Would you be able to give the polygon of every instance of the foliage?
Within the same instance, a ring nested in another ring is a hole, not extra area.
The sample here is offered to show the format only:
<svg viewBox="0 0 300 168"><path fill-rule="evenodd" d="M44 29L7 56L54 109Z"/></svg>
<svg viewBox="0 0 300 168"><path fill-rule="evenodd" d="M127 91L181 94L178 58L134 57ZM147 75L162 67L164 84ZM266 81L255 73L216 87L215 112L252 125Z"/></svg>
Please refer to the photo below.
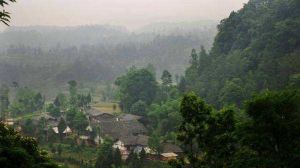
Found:
<svg viewBox="0 0 300 168"><path fill-rule="evenodd" d="M300 147L299 142L300 138L299 134L300 116L300 95L299 90L286 90L288 91L276 92L266 92L259 95L248 101L246 107L246 113L251 119L243 125L243 139L242 143L256 154L259 162L255 164L275 167L298 167L300 162L299 153Z"/></svg>
<svg viewBox="0 0 300 168"><path fill-rule="evenodd" d="M37 143L33 138L25 137L22 136L10 128L1 123L0 124L0 163L1 167L6 168L23 168L27 167L38 168L54 168L59 167L53 163L49 159L46 152L42 151L39 150Z"/></svg>
<svg viewBox="0 0 300 168"><path fill-rule="evenodd" d="M164 85L171 85L172 83L172 76L169 71L165 70L164 70L161 77L162 83Z"/></svg>
<svg viewBox="0 0 300 168"><path fill-rule="evenodd" d="M131 151L126 161L128 165L129 168L141 168L142 166L140 161L139 158L138 154L132 151Z"/></svg>
<svg viewBox="0 0 300 168"><path fill-rule="evenodd" d="M66 95L62 94L64 93L59 93L56 97L53 103L57 108L65 110L67 107L67 99Z"/></svg>
<svg viewBox="0 0 300 168"><path fill-rule="evenodd" d="M161 142L161 138L159 134L157 132L153 132L151 136L149 138L148 144L150 148L156 152L158 154L160 154L162 150Z"/></svg>
<svg viewBox="0 0 300 168"><path fill-rule="evenodd" d="M187 156L190 162L192 167L194 168L201 165L201 163L198 158L203 154L201 153L200 148L204 154L204 148L206 147L207 129L207 125L209 121L211 116L212 108L205 104L205 102L199 98L193 93L189 93L183 97L180 108L180 112L183 118L183 120L179 128L179 132L178 139L186 146L186 150Z"/></svg>
<svg viewBox="0 0 300 168"><path fill-rule="evenodd" d="M178 99L174 100L170 100L165 102L166 103L159 104L153 103L149 108L147 115L147 117L149 121L149 126L155 130L162 136L166 136L177 130L177 127L180 123L182 118L179 112L180 100Z"/></svg>
<svg viewBox="0 0 300 168"><path fill-rule="evenodd" d="M9 101L9 89L6 85L2 85L0 89L0 114L1 114L0 116L3 121L7 116L7 114L10 102Z"/></svg>
<svg viewBox="0 0 300 168"><path fill-rule="evenodd" d="M22 87L17 90L16 98L15 99L12 103L9 110L15 115L17 115L29 113L37 111L42 109L44 105L44 101L45 101L41 94L27 87Z"/></svg>
<svg viewBox="0 0 300 168"><path fill-rule="evenodd" d="M4 9L1 11L0 12L0 22L1 22L6 25L8 26L10 24L8 24L10 21L10 13L4 10ZM16 2L16 0L0 0L0 5L3 9L5 6L6 4L7 6L9 2Z"/></svg>
<svg viewBox="0 0 300 168"><path fill-rule="evenodd" d="M76 107L77 105L77 82L73 80L72 80L68 82L69 86L69 92L70 98L69 102L71 106Z"/></svg>
<svg viewBox="0 0 300 168"><path fill-rule="evenodd" d="M120 96L120 105L122 109L126 112L129 112L132 105L138 101L140 100L144 102L148 105L151 104L155 97L157 89L157 84L155 79L152 73L145 69L139 69L131 68L127 73L127 74L118 78L115 83L119 88Z"/></svg>
<svg viewBox="0 0 300 168"><path fill-rule="evenodd" d="M87 119L84 113L80 112L79 113L78 111L71 122L72 126L77 130L79 131L77 132L81 132L85 131L85 129L88 125L89 124Z"/></svg>
<svg viewBox="0 0 300 168"><path fill-rule="evenodd" d="M32 119L26 119L25 122L23 129L23 132L28 135L33 135L35 129L35 125L34 127Z"/></svg>
<svg viewBox="0 0 300 168"><path fill-rule="evenodd" d="M62 140L64 130L68 127L67 126L66 122L62 117L59 122L57 128L58 126L58 131L60 136L60 140Z"/></svg>
<svg viewBox="0 0 300 168"><path fill-rule="evenodd" d="M103 141L105 142L101 144L97 159L95 167L98 168L111 168L114 163L113 156L112 141L111 141L107 139L107 140Z"/></svg>
<svg viewBox="0 0 300 168"><path fill-rule="evenodd" d="M132 105L130 109L130 113L133 114L143 116L145 116L147 111L147 104L144 102L140 100L138 101L133 104Z"/></svg>
<svg viewBox="0 0 300 168"><path fill-rule="evenodd" d="M224 108L220 111L216 111L206 104L193 93L186 94L183 99L181 104L180 111L183 118L178 134L178 139L183 143L186 157L188 162L185 161L172 163L174 167L178 166L205 167L230 167L234 168L241 167L299 167L299 144L300 106L300 95L299 90L285 90L278 92L273 92L267 91L258 95L247 101L245 109L246 116L237 118L237 112L235 108L231 107Z"/></svg>
<svg viewBox="0 0 300 168"><path fill-rule="evenodd" d="M59 117L61 115L60 108L58 107L52 103L50 103L47 108L47 112L49 112L52 116L57 117Z"/></svg>
<svg viewBox="0 0 300 168"><path fill-rule="evenodd" d="M221 21L218 27L218 33L216 37L211 51L207 54L203 47L199 53L193 50L191 56L190 67L186 69L186 76L185 74L186 84L185 91L194 91L208 102L214 104L219 108L223 105L230 104L236 104L241 108L243 100L250 98L253 93L268 89L275 90L285 88L290 82L293 87L298 87L297 82L293 82L296 76L300 71L299 51L300 19L300 3L296 0L286 0L282 1L278 0L273 1L265 0L260 1L254 0L250 0L242 9L236 12L232 12L229 17Z"/></svg>

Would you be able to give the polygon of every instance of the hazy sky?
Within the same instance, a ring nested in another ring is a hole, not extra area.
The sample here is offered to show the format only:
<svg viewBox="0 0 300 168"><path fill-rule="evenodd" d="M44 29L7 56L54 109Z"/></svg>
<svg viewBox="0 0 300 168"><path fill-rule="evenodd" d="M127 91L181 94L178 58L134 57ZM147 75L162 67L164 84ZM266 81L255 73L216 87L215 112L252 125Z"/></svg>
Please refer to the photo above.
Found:
<svg viewBox="0 0 300 168"><path fill-rule="evenodd" d="M209 20L219 20L228 16L231 11L240 9L248 0L17 0L18 2L9 6L8 10L12 13L12 18L11 25L17 26L34 25L46 25L69 26L79 25L102 24L124 25L130 28L136 28L154 22L177 22L186 21Z"/></svg>

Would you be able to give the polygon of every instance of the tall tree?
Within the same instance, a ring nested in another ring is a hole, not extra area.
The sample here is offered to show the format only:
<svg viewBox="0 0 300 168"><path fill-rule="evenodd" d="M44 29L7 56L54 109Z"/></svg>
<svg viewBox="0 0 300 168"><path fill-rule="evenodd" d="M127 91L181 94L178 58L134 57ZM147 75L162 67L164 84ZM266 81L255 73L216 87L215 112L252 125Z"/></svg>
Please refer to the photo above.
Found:
<svg viewBox="0 0 300 168"><path fill-rule="evenodd" d="M293 90L287 90L289 91L277 92L266 92L253 98L247 102L246 111L250 118L248 122L244 124L244 139L243 144L254 151L259 159L259 162L255 164L258 166L279 168L288 167L300 167L300 160L299 153L300 147L299 143L300 139L300 92Z"/></svg>
<svg viewBox="0 0 300 168"><path fill-rule="evenodd" d="M113 164L113 156L112 141L107 139L106 139L103 144L101 144L98 155L95 166L95 168L111 168Z"/></svg>
<svg viewBox="0 0 300 168"><path fill-rule="evenodd" d="M77 82L74 80L72 80L68 82L69 86L69 88L70 100L69 100L71 105L75 107L77 106Z"/></svg>
<svg viewBox="0 0 300 168"><path fill-rule="evenodd" d="M60 139L61 141L63 137L63 133L64 131L67 127L66 121L62 118L61 118L58 125L58 131L59 133Z"/></svg>
<svg viewBox="0 0 300 168"><path fill-rule="evenodd" d="M137 115L144 116L146 115L147 109L147 104L144 102L140 100L136 102L131 106L130 111L130 113Z"/></svg>
<svg viewBox="0 0 300 168"><path fill-rule="evenodd" d="M169 71L165 70L164 70L161 77L162 83L163 85L168 86L172 84L172 76Z"/></svg>
<svg viewBox="0 0 300 168"><path fill-rule="evenodd" d="M113 155L114 160L114 164L116 168L121 168L122 164L122 158L121 153L118 147L115 151L114 149L114 157Z"/></svg>
<svg viewBox="0 0 300 168"><path fill-rule="evenodd" d="M199 98L193 93L188 93L183 97L180 108L180 112L183 118L183 120L179 128L178 138L186 147L186 153L192 168L200 167L201 163L198 158L202 155L200 149L205 148L205 145L207 124L210 119L210 115L213 109L204 102L204 101Z"/></svg>
<svg viewBox="0 0 300 168"><path fill-rule="evenodd" d="M6 85L2 85L0 89L0 108L1 116L1 120L5 120L5 119L7 116L9 104L10 104L9 99L9 89Z"/></svg>
<svg viewBox="0 0 300 168"><path fill-rule="evenodd" d="M157 89L157 84L155 79L152 73L145 69L134 69L132 68L127 74L118 78L115 83L119 88L120 98L120 103L121 107L124 111L129 112L132 105L136 102L140 100L144 102L148 105L151 104L155 97Z"/></svg>

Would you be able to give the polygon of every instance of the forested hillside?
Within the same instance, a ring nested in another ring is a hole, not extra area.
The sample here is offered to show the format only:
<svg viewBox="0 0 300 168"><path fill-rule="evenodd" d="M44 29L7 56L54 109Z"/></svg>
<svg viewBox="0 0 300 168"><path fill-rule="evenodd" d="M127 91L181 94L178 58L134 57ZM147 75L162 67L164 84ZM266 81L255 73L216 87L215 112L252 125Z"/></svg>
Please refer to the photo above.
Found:
<svg viewBox="0 0 300 168"><path fill-rule="evenodd" d="M133 65L140 66L146 66L151 63L159 73L166 68L177 74L182 74L188 62L188 58L186 57L192 48L202 45L210 48L216 31L216 23L213 21L199 21L200 25L189 23L186 28L184 23L173 24L169 23L165 23L150 25L135 32L131 32L124 27L108 26L89 26L67 27L12 27L1 33L0 34L0 82L9 84L15 81L23 85L28 85L37 87L45 90L46 86L48 90L55 87L60 87L70 80L75 80L81 83L112 82L116 77L120 75L129 67Z"/></svg>
<svg viewBox="0 0 300 168"><path fill-rule="evenodd" d="M186 89L195 91L209 102L219 106L232 103L242 104L243 100L250 97L254 92L258 92L265 89L275 90L284 88L291 85L295 85L299 86L300 73L300 1L296 0L276 0L272 1L266 0L250 0L242 9L236 12L232 12L229 17L221 21L218 27L218 32L211 50L208 54L202 47L200 53L192 51L190 66L186 71L186 79L182 82L187 84Z"/></svg>

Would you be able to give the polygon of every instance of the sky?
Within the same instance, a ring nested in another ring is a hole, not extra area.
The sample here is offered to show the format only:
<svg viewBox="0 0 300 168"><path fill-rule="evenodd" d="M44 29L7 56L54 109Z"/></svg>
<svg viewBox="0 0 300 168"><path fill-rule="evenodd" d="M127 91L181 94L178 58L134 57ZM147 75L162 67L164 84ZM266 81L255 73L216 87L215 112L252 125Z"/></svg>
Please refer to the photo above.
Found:
<svg viewBox="0 0 300 168"><path fill-rule="evenodd" d="M211 20L220 20L228 16L231 11L235 11L241 8L248 0L17 0L17 3L10 5L7 9L12 15L11 26L43 25L62 26L90 25L99 24L121 25L131 29L135 29L148 24L159 22L181 22L188 21Z"/></svg>

